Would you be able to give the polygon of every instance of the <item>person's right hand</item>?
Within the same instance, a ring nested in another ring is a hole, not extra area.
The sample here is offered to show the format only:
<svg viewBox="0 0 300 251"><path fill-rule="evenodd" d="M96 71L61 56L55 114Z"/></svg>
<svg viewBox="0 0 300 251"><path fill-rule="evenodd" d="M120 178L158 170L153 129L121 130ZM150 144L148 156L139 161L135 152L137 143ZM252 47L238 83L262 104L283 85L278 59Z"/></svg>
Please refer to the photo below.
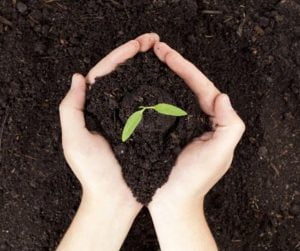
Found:
<svg viewBox="0 0 300 251"><path fill-rule="evenodd" d="M245 129L245 125L232 107L228 96L220 92L209 79L204 76L195 66L166 44L161 42L157 42L154 47L155 53L160 60L164 62L177 74L181 77L192 90L197 98L201 108L211 119L213 126L213 131L205 133L201 136L195 139L182 151L178 157L175 165L172 170L168 181L162 188L158 189L151 204L156 204L158 200L174 200L174 202L179 200L186 201L203 199L206 194L219 179L223 176L230 166L233 156L234 150L242 135Z"/></svg>
<svg viewBox="0 0 300 251"><path fill-rule="evenodd" d="M180 250L180 243L177 238L183 239L184 232L176 232L176 228L188 228L187 231L192 231L193 227L197 227L197 216L203 209L203 203L204 197L207 193L226 172L229 168L231 164L235 148L241 137L245 129L245 125L232 107L228 96L220 92L209 79L190 62L182 57L181 55L166 44L161 42L157 42L154 47L154 52L161 61L166 63L173 71L181 77L192 90L196 96L202 110L210 117L213 124L213 131L205 133L201 136L195 139L180 153L167 181L161 188L157 190L149 206L149 209L160 237L165 240L164 235L170 236L170 232L174 232L177 245L171 247L166 244L167 250ZM176 225L173 221L186 221L190 216L191 225ZM211 238L206 250L215 250L213 246ZM187 248L184 250L202 250L197 245L192 248ZM163 251L164 244L161 243ZM189 243L193 241L189 238ZM205 245L204 240L201 245Z"/></svg>

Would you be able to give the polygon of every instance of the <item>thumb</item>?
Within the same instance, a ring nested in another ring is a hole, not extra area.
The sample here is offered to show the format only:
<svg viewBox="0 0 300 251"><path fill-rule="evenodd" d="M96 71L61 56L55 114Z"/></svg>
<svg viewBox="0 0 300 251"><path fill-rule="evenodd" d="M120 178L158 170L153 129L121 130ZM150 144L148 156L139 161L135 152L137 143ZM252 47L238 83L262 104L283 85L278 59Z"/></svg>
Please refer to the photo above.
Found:
<svg viewBox="0 0 300 251"><path fill-rule="evenodd" d="M225 94L220 94L215 98L214 108L214 112L215 116L213 119L214 124L216 125L216 129L214 134L212 140L217 142L220 146L221 145L227 149L234 149L238 143L243 134L245 130L245 125L244 123L232 107L229 97Z"/></svg>
<svg viewBox="0 0 300 251"><path fill-rule="evenodd" d="M85 78L80 74L73 74L72 80L71 87L64 99L62 101L59 108L61 125L63 137L67 139L68 138L72 139L79 132L85 129L85 123L83 111L85 102L86 92L86 87Z"/></svg>

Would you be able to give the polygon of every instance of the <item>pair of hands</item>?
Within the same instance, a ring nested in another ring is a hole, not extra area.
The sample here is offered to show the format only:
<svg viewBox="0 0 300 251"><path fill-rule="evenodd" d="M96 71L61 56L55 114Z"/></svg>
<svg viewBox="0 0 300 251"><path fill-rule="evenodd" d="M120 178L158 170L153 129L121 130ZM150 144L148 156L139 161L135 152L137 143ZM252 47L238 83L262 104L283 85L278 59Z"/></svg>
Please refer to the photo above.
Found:
<svg viewBox="0 0 300 251"><path fill-rule="evenodd" d="M192 141L179 155L167 183L157 190L151 202L148 206L156 228L165 229L160 222L156 225L155 220L160 221L162 216L172 211L177 215L190 215L193 210L202 210L204 197L219 179L223 176L230 166L235 148L245 129L245 125L233 109L227 95L220 92L209 79L190 62L184 58L176 51L164 43L159 41L159 36L154 33L147 33L116 48L99 62L85 77L79 74L73 75L71 87L68 93L60 105L60 114L64 154L68 163L83 187L83 197L90 201L100 199L105 202L125 205L136 216L143 205L136 201L123 179L120 165L116 159L107 141L101 135L88 131L85 124L83 111L86 97L87 83L93 84L96 77L100 77L110 73L120 64L133 57L140 52L145 52L152 48L157 57L179 76L184 80L197 97L201 109L212 119L212 132L207 132ZM164 229L160 234L164 235Z"/></svg>

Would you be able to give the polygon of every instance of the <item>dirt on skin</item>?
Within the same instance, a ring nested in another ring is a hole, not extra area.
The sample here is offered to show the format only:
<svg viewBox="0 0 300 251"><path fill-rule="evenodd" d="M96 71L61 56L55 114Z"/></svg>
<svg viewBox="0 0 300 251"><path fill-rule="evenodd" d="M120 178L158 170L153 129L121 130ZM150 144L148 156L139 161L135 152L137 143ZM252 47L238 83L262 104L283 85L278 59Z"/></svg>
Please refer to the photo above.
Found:
<svg viewBox="0 0 300 251"><path fill-rule="evenodd" d="M172 0L113 1L109 0L47 1L25 0L21 1L1 0L0 5L0 250L54 250L70 223L79 205L81 192L78 182L66 164L62 153L58 112L58 104L68 90L71 76L75 71L86 74L97 61L117 46L143 33L153 31L158 33L163 41L167 42L195 64L212 80L221 91L229 94L233 104L247 125L247 130L236 152L232 168L207 196L205 203L208 222L221 250L250 250L292 251L300 249L300 212L299 129L300 29L300 0L242 0L238 1ZM160 250L148 210L143 210L137 218L122 248L127 251L148 250ZM163 88L178 105L188 110L183 101L179 101L174 94L186 88L173 77L178 89L172 91ZM152 55L145 54L137 57L129 68L146 73L150 64L134 64L135 60L144 60ZM185 122L184 118L176 119L175 126ZM160 78L148 75L150 81ZM172 73L166 72L165 78L171 77ZM167 68L156 66L159 71Z"/></svg>

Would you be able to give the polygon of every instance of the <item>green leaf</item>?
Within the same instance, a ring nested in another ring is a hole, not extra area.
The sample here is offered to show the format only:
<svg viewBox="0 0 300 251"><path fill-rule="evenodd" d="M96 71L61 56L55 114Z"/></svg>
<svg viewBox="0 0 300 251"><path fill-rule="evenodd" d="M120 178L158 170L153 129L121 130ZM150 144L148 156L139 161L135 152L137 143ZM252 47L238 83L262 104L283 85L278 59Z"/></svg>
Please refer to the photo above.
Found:
<svg viewBox="0 0 300 251"><path fill-rule="evenodd" d="M123 129L122 134L122 141L124 142L132 135L134 131L141 121L143 117L143 115L144 109L135 112L128 118Z"/></svg>
<svg viewBox="0 0 300 251"><path fill-rule="evenodd" d="M186 116L187 114L187 112L186 112L180 108L177 107L173 105L162 103L161 103L154 106L153 105L153 109L159 113L166 115L175 116Z"/></svg>

